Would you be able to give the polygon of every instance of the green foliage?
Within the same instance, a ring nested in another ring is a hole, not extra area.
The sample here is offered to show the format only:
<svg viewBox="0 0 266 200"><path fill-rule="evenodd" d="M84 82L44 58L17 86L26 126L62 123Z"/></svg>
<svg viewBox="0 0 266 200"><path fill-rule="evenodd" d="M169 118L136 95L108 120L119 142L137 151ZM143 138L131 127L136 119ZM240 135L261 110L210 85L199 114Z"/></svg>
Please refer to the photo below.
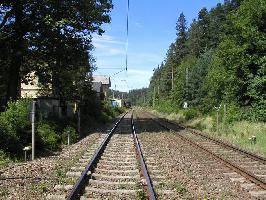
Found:
<svg viewBox="0 0 266 200"><path fill-rule="evenodd" d="M227 81L228 87L225 88L225 97L228 101L237 103L238 104L245 109L249 107L251 112L252 112L251 117L247 117L247 119L254 120L266 120L266 114L263 114L263 109L265 112L265 106L266 96L265 92L266 88L266 78L265 80L266 73L265 69L266 65L266 58L260 55L265 54L266 35L265 28L266 18L265 20L266 10L265 2L262 0L253 1L247 0L244 1L235 14L229 16L232 23L230 29L231 33L231 37L221 43L219 50L219 59L221 59L227 69L229 81Z"/></svg>
<svg viewBox="0 0 266 200"><path fill-rule="evenodd" d="M22 149L23 148L19 141L19 139L15 132L14 132L8 128L8 125L0 121L0 139L1 137L0 144L0 149L4 151L5 152L12 153L10 154L15 154L19 153Z"/></svg>
<svg viewBox="0 0 266 200"><path fill-rule="evenodd" d="M172 102L170 101L172 100L163 100L165 101L161 101L157 103L155 108L160 112L169 113L169 114L172 113L177 113L179 109L177 108L179 107L174 106Z"/></svg>
<svg viewBox="0 0 266 200"><path fill-rule="evenodd" d="M175 80L175 84L173 94L173 98L176 103L174 103L180 107L182 107L184 102L186 101L188 102L192 100L193 93L192 80L190 77L194 66L195 66L197 62L197 58L196 57L192 55L187 55L182 61L179 66L178 66Z"/></svg>
<svg viewBox="0 0 266 200"><path fill-rule="evenodd" d="M66 126L68 127L64 128L62 135L62 142L63 144L67 144L68 142L68 134L70 137L70 143L72 144L78 141L78 137L79 137L75 129L76 128L74 128L70 126Z"/></svg>
<svg viewBox="0 0 266 200"><path fill-rule="evenodd" d="M198 116L198 114L197 110L193 108L188 108L190 109L184 109L182 112L185 117L185 120L190 120Z"/></svg>
<svg viewBox="0 0 266 200"><path fill-rule="evenodd" d="M103 123L105 123L111 121L111 119L117 116L125 111L124 108L114 107L111 106L109 102L108 103L107 101L102 103L102 111L100 113L99 121Z"/></svg>
<svg viewBox="0 0 266 200"><path fill-rule="evenodd" d="M0 150L0 167L4 166L11 161L9 157L4 151Z"/></svg>
<svg viewBox="0 0 266 200"><path fill-rule="evenodd" d="M151 101L150 96L148 93L151 92L147 89L149 88L140 88L142 89L137 89L131 90L129 91L127 101L129 101L130 102L132 106L140 105L142 106L146 106L152 103L149 101Z"/></svg>
<svg viewBox="0 0 266 200"><path fill-rule="evenodd" d="M199 110L204 114L212 113L214 108L225 103L228 107L228 123L244 119L252 121L266 121L266 60L265 56L266 50L266 33L265 29L266 23L266 5L264 0L232 0L216 6L209 11L205 8L201 9L196 20L195 19L187 31L186 29L185 16L181 14L177 23L177 35L176 42L171 44L167 53L165 61L155 70L150 82L149 91L147 92L150 105L155 104L157 109L164 112L168 112L172 110L168 105L168 99L172 107L183 108L184 102L188 102L188 106ZM174 68L174 85L172 90L171 86L171 72ZM188 111L188 118L190 118L190 111Z"/></svg>
<svg viewBox="0 0 266 200"><path fill-rule="evenodd" d="M37 133L41 140L44 146L51 150L57 150L59 147L59 137L57 133L56 133L54 129L50 124L42 122L43 123L39 123L37 127Z"/></svg>
<svg viewBox="0 0 266 200"><path fill-rule="evenodd" d="M3 151L8 152L14 154L18 154L22 152L22 149L24 145L28 144L29 138L32 136L28 133L29 127L30 129L29 110L30 100L28 99L20 99L22 100L15 101L11 101L8 103L8 107L5 112L0 113L0 136L1 138L0 143L0 147Z"/></svg>
<svg viewBox="0 0 266 200"><path fill-rule="evenodd" d="M8 127L11 130L15 132L17 129L21 129L25 128L30 124L29 117L29 109L30 101L32 100L26 99L21 99L17 101L11 101L8 103L8 107L6 111L1 113L0 116L1 121L5 123Z"/></svg>
<svg viewBox="0 0 266 200"><path fill-rule="evenodd" d="M187 191L186 187L181 183L180 182L176 182L175 185L175 189L180 195L184 195Z"/></svg>
<svg viewBox="0 0 266 200"><path fill-rule="evenodd" d="M7 100L11 98L16 99L19 97L18 91L20 79L29 84L31 81L26 75L30 72L36 72L40 82L43 87L52 86L52 94L69 99L80 97L83 92L87 73L93 70L93 59L90 53L92 49L91 39L92 33L102 34L105 31L100 27L104 23L110 23L110 18L109 14L112 7L112 0L98 0L94 1L90 0L78 1L79 0L57 2L46 0L34 1L24 1L20 0L13 2L6 0L2 0L1 5L0 22L1 26L0 31L0 47L6 47L1 49L0 58L1 69L4 68L4 71L0 70L1 76L4 75L7 80L0 80L7 87L3 87L5 90L3 94Z"/></svg>

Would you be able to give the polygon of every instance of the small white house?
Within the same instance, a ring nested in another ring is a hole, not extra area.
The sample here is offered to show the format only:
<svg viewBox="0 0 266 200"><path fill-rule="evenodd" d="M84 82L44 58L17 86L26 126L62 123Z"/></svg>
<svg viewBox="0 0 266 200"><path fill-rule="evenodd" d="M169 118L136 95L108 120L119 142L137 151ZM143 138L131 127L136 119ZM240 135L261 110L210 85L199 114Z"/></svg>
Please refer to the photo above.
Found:
<svg viewBox="0 0 266 200"><path fill-rule="evenodd" d="M111 105L114 107L123 107L125 102L125 100L123 99L111 99Z"/></svg>

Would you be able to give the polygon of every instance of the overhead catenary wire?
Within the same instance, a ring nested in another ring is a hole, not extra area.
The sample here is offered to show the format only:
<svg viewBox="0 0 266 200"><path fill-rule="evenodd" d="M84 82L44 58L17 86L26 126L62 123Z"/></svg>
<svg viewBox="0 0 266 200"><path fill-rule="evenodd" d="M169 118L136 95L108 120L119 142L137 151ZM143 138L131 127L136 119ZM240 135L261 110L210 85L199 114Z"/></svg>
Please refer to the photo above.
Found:
<svg viewBox="0 0 266 200"><path fill-rule="evenodd" d="M127 7L126 22L126 37L125 52L126 50L125 55L126 53L125 57L126 55L125 60L125 68L111 68L114 69L123 69L113 74L112 77L116 76L118 74L122 73L123 71L127 72L128 68L128 52L129 36L129 16L130 4L130 0L127 0ZM101 69L103 69L102 67Z"/></svg>
<svg viewBox="0 0 266 200"><path fill-rule="evenodd" d="M118 74L122 73L123 71L127 72L128 68L128 53L129 37L129 18L130 4L130 0L127 0L127 7L126 22L126 36L125 51L125 67L121 68L97 68L100 69L121 69L121 70L117 72L110 76L112 77L116 76Z"/></svg>
<svg viewBox="0 0 266 200"><path fill-rule="evenodd" d="M129 36L129 14L130 4L130 0L128 0L127 3L127 13L126 28L126 66L125 70L127 71L128 67L128 42L129 38L128 40Z"/></svg>

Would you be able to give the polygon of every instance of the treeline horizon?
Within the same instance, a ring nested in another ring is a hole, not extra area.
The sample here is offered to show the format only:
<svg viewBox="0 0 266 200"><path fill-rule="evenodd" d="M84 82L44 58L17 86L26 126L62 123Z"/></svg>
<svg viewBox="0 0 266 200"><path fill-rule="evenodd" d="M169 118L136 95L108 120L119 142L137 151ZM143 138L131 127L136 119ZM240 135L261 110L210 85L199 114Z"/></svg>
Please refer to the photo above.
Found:
<svg viewBox="0 0 266 200"><path fill-rule="evenodd" d="M188 27L185 15L181 13L176 24L176 40L170 44L165 60L155 69L148 88L131 91L132 101L139 105L145 105L158 107L162 110L175 112L182 109L186 106L190 109L195 109L204 114L208 114L220 106L226 105L229 116L228 120L237 120L266 121L266 9L266 5L265 0L225 0L223 4L219 3L213 8L208 11L205 7L199 11L197 18Z"/></svg>

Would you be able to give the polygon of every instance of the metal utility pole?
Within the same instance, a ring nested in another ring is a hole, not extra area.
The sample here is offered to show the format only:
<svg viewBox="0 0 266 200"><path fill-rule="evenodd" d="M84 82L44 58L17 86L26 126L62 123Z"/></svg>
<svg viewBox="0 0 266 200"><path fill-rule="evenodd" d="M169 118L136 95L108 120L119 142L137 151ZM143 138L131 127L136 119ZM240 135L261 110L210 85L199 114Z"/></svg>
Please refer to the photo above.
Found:
<svg viewBox="0 0 266 200"><path fill-rule="evenodd" d="M31 119L32 125L32 160L34 160L35 156L35 108L36 102L35 99L32 103Z"/></svg>

